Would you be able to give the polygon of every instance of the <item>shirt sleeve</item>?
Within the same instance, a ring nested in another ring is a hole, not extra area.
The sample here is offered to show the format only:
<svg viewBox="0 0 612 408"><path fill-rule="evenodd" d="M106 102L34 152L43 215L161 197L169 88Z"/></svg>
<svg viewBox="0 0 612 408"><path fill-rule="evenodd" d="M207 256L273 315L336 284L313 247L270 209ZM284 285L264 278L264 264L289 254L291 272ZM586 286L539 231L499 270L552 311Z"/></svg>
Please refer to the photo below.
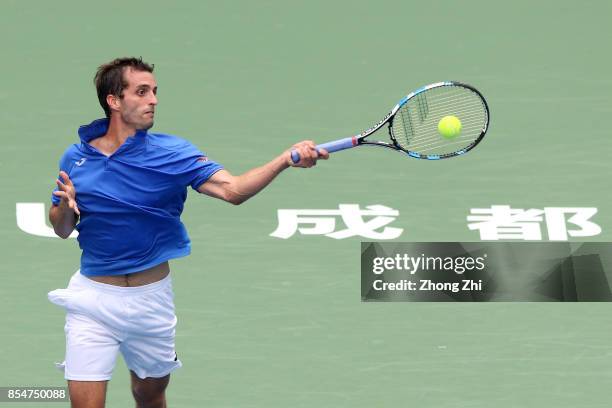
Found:
<svg viewBox="0 0 612 408"><path fill-rule="evenodd" d="M223 166L207 157L206 154L190 143L189 143L186 149L187 151L187 160L188 168L186 174L187 176L185 185L190 185L195 191L214 174L223 168Z"/></svg>
<svg viewBox="0 0 612 408"><path fill-rule="evenodd" d="M58 180L63 181L59 175L59 171L65 171L69 175L74 165L73 154L72 155L73 149L71 145L64 153L60 159L59 162ZM51 200L53 205L56 206L60 204L61 198L51 194ZM56 185L53 191L58 191L59 189Z"/></svg>

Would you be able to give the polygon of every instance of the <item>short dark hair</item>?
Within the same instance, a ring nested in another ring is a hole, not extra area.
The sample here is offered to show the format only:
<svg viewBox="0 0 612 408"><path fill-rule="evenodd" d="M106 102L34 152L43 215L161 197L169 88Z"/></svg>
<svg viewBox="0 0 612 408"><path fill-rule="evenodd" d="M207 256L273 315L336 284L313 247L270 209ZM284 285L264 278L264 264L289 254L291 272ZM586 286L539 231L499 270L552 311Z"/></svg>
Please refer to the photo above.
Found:
<svg viewBox="0 0 612 408"><path fill-rule="evenodd" d="M94 78L94 83L96 87L99 102L105 113L107 118L110 118L111 111L109 106L106 101L107 95L114 95L121 98L123 95L123 90L129 85L125 81L123 75L124 71L128 67L138 71L143 71L152 73L154 68L154 64L150 64L143 62L142 57L138 58L132 57L116 58L108 63L102 65L98 68Z"/></svg>

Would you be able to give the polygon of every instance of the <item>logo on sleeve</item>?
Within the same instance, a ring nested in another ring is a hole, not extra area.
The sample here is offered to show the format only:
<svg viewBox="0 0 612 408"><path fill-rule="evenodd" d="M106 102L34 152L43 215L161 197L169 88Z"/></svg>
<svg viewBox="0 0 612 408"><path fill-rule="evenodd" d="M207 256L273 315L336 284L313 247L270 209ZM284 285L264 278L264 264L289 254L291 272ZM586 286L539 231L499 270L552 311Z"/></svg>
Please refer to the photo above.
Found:
<svg viewBox="0 0 612 408"><path fill-rule="evenodd" d="M80 160L75 162L76 165L80 167L81 166L85 163L86 159L87 158L81 158Z"/></svg>
<svg viewBox="0 0 612 408"><path fill-rule="evenodd" d="M207 156L203 156L201 157L200 157L196 160L199 162L207 162L209 160Z"/></svg>

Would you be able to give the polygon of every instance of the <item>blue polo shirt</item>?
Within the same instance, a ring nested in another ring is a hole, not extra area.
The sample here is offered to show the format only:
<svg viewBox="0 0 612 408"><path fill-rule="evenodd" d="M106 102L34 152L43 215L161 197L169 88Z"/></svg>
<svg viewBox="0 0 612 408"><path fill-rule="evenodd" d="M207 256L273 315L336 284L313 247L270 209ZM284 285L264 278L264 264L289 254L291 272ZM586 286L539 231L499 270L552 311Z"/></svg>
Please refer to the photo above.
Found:
<svg viewBox="0 0 612 408"><path fill-rule="evenodd" d="M71 145L64 153L59 163L59 168L67 173L75 186L77 203L81 214L80 220L77 225L79 246L82 250L81 263L81 273L87 276L114 275L138 272L159 264L170 259L186 256L190 253L190 239L180 218L187 195L187 187L197 188L224 167L210 160L191 143L176 136L140 131L126 140L112 156L105 155L89 144L91 140L104 135L108 128L108 119L99 119L88 125L81 126L78 131L82 143ZM59 205L60 199L52 194L53 205Z"/></svg>

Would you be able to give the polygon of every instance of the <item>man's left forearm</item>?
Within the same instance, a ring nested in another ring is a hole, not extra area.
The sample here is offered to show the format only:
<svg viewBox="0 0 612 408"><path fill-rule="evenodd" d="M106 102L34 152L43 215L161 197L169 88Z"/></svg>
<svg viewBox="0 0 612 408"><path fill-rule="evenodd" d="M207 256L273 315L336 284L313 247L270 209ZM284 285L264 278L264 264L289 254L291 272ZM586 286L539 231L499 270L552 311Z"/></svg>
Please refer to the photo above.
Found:
<svg viewBox="0 0 612 408"><path fill-rule="evenodd" d="M235 177L235 183L232 190L234 196L232 202L235 204L240 204L256 194L269 184L276 176L289 167L287 161L286 154L282 154L264 165L250 170L243 174Z"/></svg>
<svg viewBox="0 0 612 408"><path fill-rule="evenodd" d="M330 155L322 148L317 152L314 142L310 141L304 141L294 145L291 149L286 151L271 161L263 165L248 171L240 176L234 176L226 170L222 170L215 173L205 182L197 188L198 192L238 205L255 195L272 182L276 176L289 167L301 167L306 168L314 166L318 159L327 159ZM295 150L300 158L297 163L292 160L291 153Z"/></svg>

